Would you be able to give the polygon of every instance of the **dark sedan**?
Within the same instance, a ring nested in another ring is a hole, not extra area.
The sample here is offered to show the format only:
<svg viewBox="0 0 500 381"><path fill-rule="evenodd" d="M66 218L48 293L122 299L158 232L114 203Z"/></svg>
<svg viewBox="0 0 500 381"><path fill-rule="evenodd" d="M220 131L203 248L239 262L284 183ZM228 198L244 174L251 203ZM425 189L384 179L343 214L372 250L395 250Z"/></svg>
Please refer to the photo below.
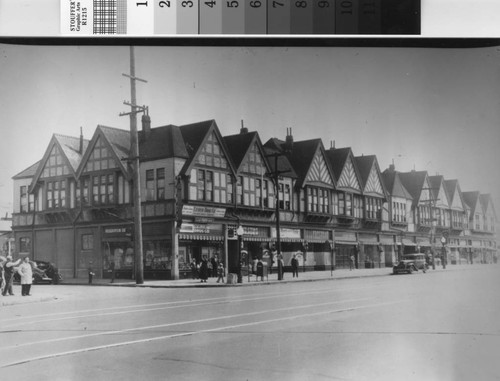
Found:
<svg viewBox="0 0 500 381"><path fill-rule="evenodd" d="M417 253L409 254L404 255L402 259L398 264L393 267L393 274L405 273L409 273L410 274L416 271L421 270L425 273L427 269L427 265L426 261L425 254Z"/></svg>

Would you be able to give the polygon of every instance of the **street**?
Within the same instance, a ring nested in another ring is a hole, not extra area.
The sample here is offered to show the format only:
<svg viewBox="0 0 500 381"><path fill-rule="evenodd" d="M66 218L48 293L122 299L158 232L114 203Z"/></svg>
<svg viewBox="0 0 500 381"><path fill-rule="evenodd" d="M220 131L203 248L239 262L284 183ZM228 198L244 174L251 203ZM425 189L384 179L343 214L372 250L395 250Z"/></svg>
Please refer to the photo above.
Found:
<svg viewBox="0 0 500 381"><path fill-rule="evenodd" d="M45 288L61 295L58 299L45 302L3 306L1 312L0 371L3 379L25 380L68 380L372 380L500 380L500 365L498 354L500 339L499 266L485 266L392 276L389 268L384 276L313 282L303 282L243 287L166 289L157 288L65 286L36 286L33 292Z"/></svg>

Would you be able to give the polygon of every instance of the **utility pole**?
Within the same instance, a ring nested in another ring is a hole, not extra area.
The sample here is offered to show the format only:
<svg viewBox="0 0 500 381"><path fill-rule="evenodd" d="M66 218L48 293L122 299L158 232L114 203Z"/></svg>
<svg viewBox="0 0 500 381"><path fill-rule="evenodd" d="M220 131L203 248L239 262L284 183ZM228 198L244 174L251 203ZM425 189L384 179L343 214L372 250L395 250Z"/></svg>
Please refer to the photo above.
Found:
<svg viewBox="0 0 500 381"><path fill-rule="evenodd" d="M140 181L139 160L139 146L137 126L137 114L143 112L147 109L145 106L137 106L136 101L136 81L146 82L148 81L135 77L135 64L134 47L130 45L130 74L121 74L124 76L130 78L131 94L131 102L124 102L124 104L131 107L131 112L127 113L120 113L120 116L130 115L130 130L131 156L127 160L132 163L133 179L133 200L134 222L134 244L135 266L135 276L136 284L144 284L144 278L143 252L142 235L141 195Z"/></svg>

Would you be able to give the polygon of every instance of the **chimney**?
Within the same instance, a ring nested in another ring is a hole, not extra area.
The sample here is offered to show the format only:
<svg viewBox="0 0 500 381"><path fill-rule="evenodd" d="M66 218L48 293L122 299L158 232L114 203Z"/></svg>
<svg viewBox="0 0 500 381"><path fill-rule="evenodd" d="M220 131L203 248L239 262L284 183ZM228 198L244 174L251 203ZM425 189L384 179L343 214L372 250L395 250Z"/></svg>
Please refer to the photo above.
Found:
<svg viewBox="0 0 500 381"><path fill-rule="evenodd" d="M147 106L145 109L145 113L143 114L141 119L142 125L142 129L144 133L144 139L146 139L149 137L151 130L151 119L149 115L149 110Z"/></svg>
<svg viewBox="0 0 500 381"><path fill-rule="evenodd" d="M290 127L291 128L287 128L287 133L285 143L285 151L290 152L291 152L293 145L293 141L292 128Z"/></svg>
<svg viewBox="0 0 500 381"><path fill-rule="evenodd" d="M335 148L335 140L331 140L330 143L330 150L334 150Z"/></svg>
<svg viewBox="0 0 500 381"><path fill-rule="evenodd" d="M394 172L395 172L395 168L394 159L392 159L392 164L389 165L389 171Z"/></svg>
<svg viewBox="0 0 500 381"><path fill-rule="evenodd" d="M80 128L80 134L79 149L79 153L82 154L83 154L83 130L81 126Z"/></svg>
<svg viewBox="0 0 500 381"><path fill-rule="evenodd" d="M241 125L240 134L244 134L248 133L248 128L244 127L244 122L245 121L241 120Z"/></svg>

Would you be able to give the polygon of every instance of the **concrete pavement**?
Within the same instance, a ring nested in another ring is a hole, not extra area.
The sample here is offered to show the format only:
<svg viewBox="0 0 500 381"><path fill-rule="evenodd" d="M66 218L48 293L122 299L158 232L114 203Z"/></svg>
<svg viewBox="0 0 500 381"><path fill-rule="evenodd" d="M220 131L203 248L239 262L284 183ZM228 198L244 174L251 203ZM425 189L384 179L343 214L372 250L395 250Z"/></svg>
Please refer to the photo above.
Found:
<svg viewBox="0 0 500 381"><path fill-rule="evenodd" d="M338 280L353 278L385 276L392 275L392 268L384 268L364 269L351 270L345 269L340 269L333 271L313 271L299 272L298 277L293 278L291 273L286 272L282 281L278 280L276 273L270 274L263 280L257 280L255 276L243 276L242 283L236 284L216 283L217 278L209 278L207 283L201 283L200 280L187 279L173 280L145 280L143 284L138 285L133 279L115 279L115 283L110 283L109 279L94 279L91 285L88 284L88 279L84 278L74 279L65 279L61 285L32 285L32 296L20 296L20 285L14 285L14 296L0 296L0 306L4 306L37 302L41 302L60 299L64 297L64 293L61 293L63 287L68 286L111 287L138 287L161 288L232 287L241 287L256 286L274 284L284 284L294 282L304 282ZM449 265L444 270L440 265L434 270L430 269L427 273L450 271L470 270L483 268L497 265L485 265L476 264L472 265ZM420 271L412 275L413 277L424 274ZM225 280L227 283L227 276Z"/></svg>

